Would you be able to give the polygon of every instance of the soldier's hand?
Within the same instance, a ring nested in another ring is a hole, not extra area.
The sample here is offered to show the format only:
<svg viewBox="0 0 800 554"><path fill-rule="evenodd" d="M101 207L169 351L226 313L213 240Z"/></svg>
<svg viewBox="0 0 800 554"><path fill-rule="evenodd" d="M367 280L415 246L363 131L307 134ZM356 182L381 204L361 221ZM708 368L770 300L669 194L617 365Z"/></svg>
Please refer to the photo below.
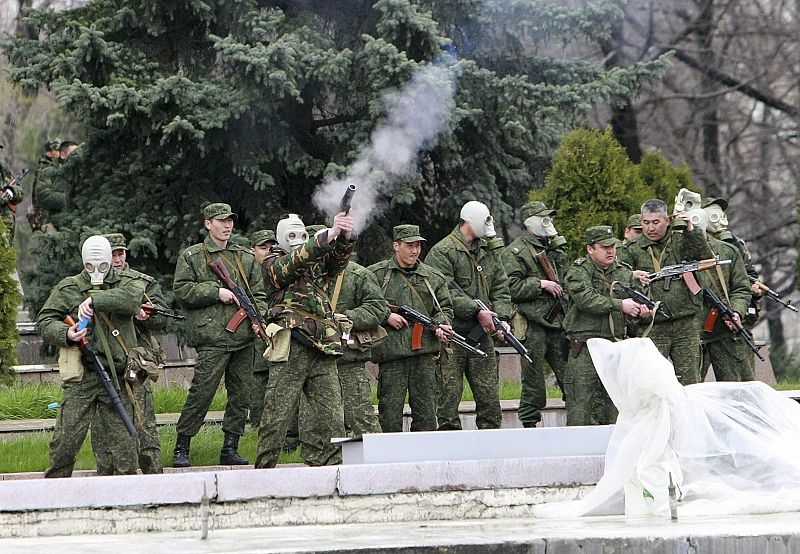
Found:
<svg viewBox="0 0 800 554"><path fill-rule="evenodd" d="M495 329L493 318L498 316L496 313L489 310L480 310L477 315L477 319L483 330L487 333L493 333Z"/></svg>
<svg viewBox="0 0 800 554"><path fill-rule="evenodd" d="M394 329L399 330L405 327L409 327L408 321L400 315L395 313L391 313L387 319L387 323Z"/></svg>
<svg viewBox="0 0 800 554"><path fill-rule="evenodd" d="M510 332L511 328L508 322L504 321L500 322L504 330L505 331L496 331L496 335L498 339L504 342L505 342L505 332Z"/></svg>
<svg viewBox="0 0 800 554"><path fill-rule="evenodd" d="M633 270L633 274L635 278L639 279L643 286L649 285L651 281L648 277L648 272L641 270Z"/></svg>
<svg viewBox="0 0 800 554"><path fill-rule="evenodd" d="M562 287L557 282L549 280L540 280L540 284L541 288L545 290L554 297L559 297L563 294Z"/></svg>
<svg viewBox="0 0 800 554"><path fill-rule="evenodd" d="M452 335L453 331L452 327L449 325L440 325L436 330L435 334L438 339L444 341L448 341Z"/></svg>
<svg viewBox="0 0 800 554"><path fill-rule="evenodd" d="M67 340L74 342L78 342L86 336L88 332L88 327L81 330L77 330L77 322L76 324L68 328L67 333Z"/></svg>
<svg viewBox="0 0 800 554"><path fill-rule="evenodd" d="M266 328L266 326L254 322L254 323L250 324L253 331L256 336L261 337L267 337Z"/></svg>
<svg viewBox="0 0 800 554"><path fill-rule="evenodd" d="M350 211L346 212L341 212L334 216L333 224L332 228L328 231L328 244L332 243L341 233L346 239L350 239L354 226L354 221L352 215L350 215Z"/></svg>
<svg viewBox="0 0 800 554"><path fill-rule="evenodd" d="M226 288L220 288L218 292L218 297L220 302L224 304L229 304L236 303L238 306L238 300L233 292Z"/></svg>
<svg viewBox="0 0 800 554"><path fill-rule="evenodd" d="M13 197L12 191L8 188L4 188L2 191L2 199L6 201L7 203L11 201Z"/></svg>
<svg viewBox="0 0 800 554"><path fill-rule="evenodd" d="M151 312L145 311L144 306L148 306L153 307L152 303L148 301L149 302L145 303L140 311L134 318L140 321L145 321L149 319L151 315Z"/></svg>
<svg viewBox="0 0 800 554"><path fill-rule="evenodd" d="M678 219L682 220L686 222L686 230L691 231L693 228L693 223L692 225L691 219L688 213L689 212L680 212L674 216L676 220Z"/></svg>
<svg viewBox="0 0 800 554"><path fill-rule="evenodd" d="M641 310L643 306L637 303L631 299L624 299L622 302L622 312L626 315L633 317L639 317Z"/></svg>
<svg viewBox="0 0 800 554"><path fill-rule="evenodd" d="M78 321L84 317L92 319L94 313L92 299L93 298L89 297L84 300L78 307Z"/></svg>
<svg viewBox="0 0 800 554"><path fill-rule="evenodd" d="M751 284L751 291L753 295L759 298L763 296L764 292L762 288L758 285L758 284L755 283Z"/></svg>
<svg viewBox="0 0 800 554"><path fill-rule="evenodd" d="M733 318L734 322L724 318L724 322L727 328L732 331L737 331L741 326L741 319L738 313L734 312Z"/></svg>
<svg viewBox="0 0 800 554"><path fill-rule="evenodd" d="M644 318L651 318L653 317L653 313L647 306L643 304L639 304L639 316L637 317Z"/></svg>

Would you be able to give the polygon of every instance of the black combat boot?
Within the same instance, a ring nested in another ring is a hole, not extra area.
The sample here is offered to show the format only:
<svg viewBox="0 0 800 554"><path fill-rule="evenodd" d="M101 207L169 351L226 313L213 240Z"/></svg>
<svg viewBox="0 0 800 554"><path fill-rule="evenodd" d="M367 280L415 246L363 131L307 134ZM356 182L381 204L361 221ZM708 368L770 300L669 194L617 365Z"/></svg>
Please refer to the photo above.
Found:
<svg viewBox="0 0 800 554"><path fill-rule="evenodd" d="M226 431L222 448L220 454L220 465L248 465L249 461L240 456L237 451L240 436Z"/></svg>
<svg viewBox="0 0 800 554"><path fill-rule="evenodd" d="M192 466L189 459L191 436L186 435L178 434L176 444L173 455L173 467L183 468Z"/></svg>

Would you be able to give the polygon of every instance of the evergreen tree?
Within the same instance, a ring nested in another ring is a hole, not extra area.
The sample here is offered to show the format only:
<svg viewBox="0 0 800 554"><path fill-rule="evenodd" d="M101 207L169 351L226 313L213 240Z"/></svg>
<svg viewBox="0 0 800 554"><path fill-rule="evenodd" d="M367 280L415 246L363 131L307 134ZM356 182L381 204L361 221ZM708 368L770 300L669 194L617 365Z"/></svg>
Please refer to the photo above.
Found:
<svg viewBox="0 0 800 554"><path fill-rule="evenodd" d="M501 223L511 220L511 205L521 201L532 184L540 184L551 150L576 119L601 101L619 101L637 93L643 83L665 69L665 59L607 71L600 64L555 58L545 53L548 45L609 34L613 20L621 15L618 0L597 0L577 9L538 0L345 0L331 1L201 0L168 3L160 0L95 0L84 7L65 12L29 11L24 22L39 38L13 37L4 48L17 65L10 73L12 81L27 90L45 86L54 90L60 103L87 131L81 154L64 167L63 178L71 193L63 238L78 241L93 231L121 231L131 237L131 261L141 270L161 277L168 285L179 249L199 239L200 207L207 201L227 201L239 215L237 226L242 229L273 228L281 212L295 212L312 222L321 218L310 203L311 194L324 178L341 176L384 112L384 91L406 83L420 66L437 58L445 48L458 55L461 73L449 130L433 149L419 153L416 173L384 199L390 211L362 234L361 260L368 263L381 255L392 226L400 222L419 223L430 242L444 235L456 223L459 205L470 198L487 202ZM68 261L47 251L58 241L42 241L40 257L56 273L67 274ZM43 272L34 272L39 287L49 286ZM64 247L77 253L77 242Z"/></svg>

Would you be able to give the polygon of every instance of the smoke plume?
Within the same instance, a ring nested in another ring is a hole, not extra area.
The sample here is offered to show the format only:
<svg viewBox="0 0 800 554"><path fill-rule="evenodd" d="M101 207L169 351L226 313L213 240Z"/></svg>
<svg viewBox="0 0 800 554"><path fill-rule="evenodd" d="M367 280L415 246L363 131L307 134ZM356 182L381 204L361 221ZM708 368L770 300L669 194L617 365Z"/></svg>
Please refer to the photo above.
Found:
<svg viewBox="0 0 800 554"><path fill-rule="evenodd" d="M353 183L358 187L352 202L352 213L356 232L363 230L370 221L386 210L386 199L401 182L415 171L417 156L420 151L433 148L439 135L447 129L454 104L454 98L460 65L453 63L453 58L447 56L441 60L421 67L401 89L386 92L382 98L385 116L373 131L369 143L362 148L356 160L348 169L343 179L327 179L314 193L313 202L318 209L327 215L330 221L340 210L340 201L349 183Z"/></svg>

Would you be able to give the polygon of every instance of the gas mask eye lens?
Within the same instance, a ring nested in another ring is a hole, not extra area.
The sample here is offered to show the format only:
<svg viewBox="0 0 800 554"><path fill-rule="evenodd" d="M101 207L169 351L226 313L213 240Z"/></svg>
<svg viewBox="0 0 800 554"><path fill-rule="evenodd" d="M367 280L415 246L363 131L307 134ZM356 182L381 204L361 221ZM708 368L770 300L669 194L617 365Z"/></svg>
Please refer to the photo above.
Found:
<svg viewBox="0 0 800 554"><path fill-rule="evenodd" d="M95 271L94 270L94 264L88 262L84 264L84 268L89 272Z"/></svg>
<svg viewBox="0 0 800 554"><path fill-rule="evenodd" d="M541 223L543 227L545 227L550 226L552 223L552 219L548 216L544 216L543 218L542 216Z"/></svg>
<svg viewBox="0 0 800 554"><path fill-rule="evenodd" d="M491 225L493 222L493 217L490 215L486 217L485 222L486 225Z"/></svg>
<svg viewBox="0 0 800 554"><path fill-rule="evenodd" d="M292 240L296 238L296 233L292 232L291 231L288 235L289 239Z"/></svg>
<svg viewBox="0 0 800 554"><path fill-rule="evenodd" d="M304 241L306 241L308 238L308 234L306 233L304 233L301 235L301 239Z"/></svg>
<svg viewBox="0 0 800 554"><path fill-rule="evenodd" d="M109 264L105 262L104 262L100 264L99 269L100 272L105 273L109 270Z"/></svg>
<svg viewBox="0 0 800 554"><path fill-rule="evenodd" d="M709 217L710 222L714 223L718 223L719 222L721 218L719 214L714 212L710 214Z"/></svg>

